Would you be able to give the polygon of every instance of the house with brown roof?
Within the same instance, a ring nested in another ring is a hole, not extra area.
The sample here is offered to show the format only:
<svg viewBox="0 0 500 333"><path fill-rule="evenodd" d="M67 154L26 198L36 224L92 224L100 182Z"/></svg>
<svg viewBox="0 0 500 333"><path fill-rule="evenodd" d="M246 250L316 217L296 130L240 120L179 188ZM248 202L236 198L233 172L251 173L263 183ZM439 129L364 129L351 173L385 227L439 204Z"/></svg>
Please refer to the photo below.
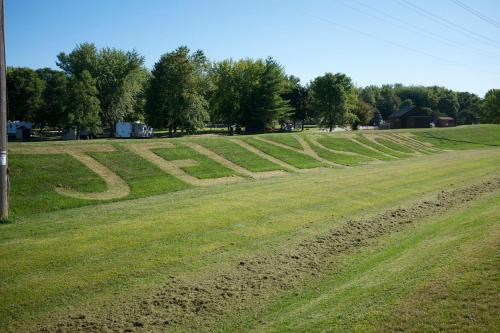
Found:
<svg viewBox="0 0 500 333"><path fill-rule="evenodd" d="M433 118L428 112L426 108L422 108L414 106L406 106L399 111L395 112L389 116L390 128L430 128Z"/></svg>

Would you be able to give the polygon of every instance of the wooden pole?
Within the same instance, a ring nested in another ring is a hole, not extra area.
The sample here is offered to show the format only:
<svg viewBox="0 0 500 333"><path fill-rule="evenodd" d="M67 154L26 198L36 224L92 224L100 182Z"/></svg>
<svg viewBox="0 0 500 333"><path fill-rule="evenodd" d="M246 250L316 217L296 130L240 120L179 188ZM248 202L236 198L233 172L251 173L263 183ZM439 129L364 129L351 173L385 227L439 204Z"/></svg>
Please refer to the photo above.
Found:
<svg viewBox="0 0 500 333"><path fill-rule="evenodd" d="M6 85L6 72L5 49L4 26L4 0L0 0L0 219L5 222L8 218L8 172L7 153L7 108Z"/></svg>

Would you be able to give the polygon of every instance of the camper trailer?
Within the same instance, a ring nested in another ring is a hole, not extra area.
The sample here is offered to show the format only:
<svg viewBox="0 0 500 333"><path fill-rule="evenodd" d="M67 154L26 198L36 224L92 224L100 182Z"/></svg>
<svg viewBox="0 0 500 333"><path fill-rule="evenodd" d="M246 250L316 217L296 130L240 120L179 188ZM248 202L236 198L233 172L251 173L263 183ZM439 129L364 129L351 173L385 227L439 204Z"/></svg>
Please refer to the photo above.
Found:
<svg viewBox="0 0 500 333"><path fill-rule="evenodd" d="M7 128L8 137L11 138L21 139L26 139L30 137L32 132L32 123L30 122L18 121L8 121Z"/></svg>
<svg viewBox="0 0 500 333"><path fill-rule="evenodd" d="M153 137L153 128L146 125L146 124L138 122L118 122L116 125L116 129L115 136L118 138L149 138Z"/></svg>

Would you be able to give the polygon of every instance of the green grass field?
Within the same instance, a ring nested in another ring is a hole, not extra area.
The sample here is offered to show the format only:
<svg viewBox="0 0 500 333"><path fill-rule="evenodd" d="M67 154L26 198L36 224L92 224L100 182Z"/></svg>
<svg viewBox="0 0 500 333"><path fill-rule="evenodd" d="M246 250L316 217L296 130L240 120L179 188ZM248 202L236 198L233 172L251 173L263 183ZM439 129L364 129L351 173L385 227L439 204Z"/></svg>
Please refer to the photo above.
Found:
<svg viewBox="0 0 500 333"><path fill-rule="evenodd" d="M269 161L264 159L253 153L243 148L237 144L226 139L201 139L196 141L196 142L220 155L238 165L252 172L260 172L280 170L283 168Z"/></svg>
<svg viewBox="0 0 500 333"><path fill-rule="evenodd" d="M389 331L475 331L492 332L500 330L498 310L500 235L500 145L499 125L410 131L417 138L444 150L429 155L415 154L386 161L366 159L357 167L331 168L313 157L248 137L242 139L266 154L298 168L326 167L256 180L245 176L235 183L194 186L124 148L129 141L99 140L99 144L115 147L115 151L89 152L90 156L123 179L130 188L130 194L120 199L103 201L77 199L61 195L54 190L62 185L83 192L103 192L107 185L91 170L67 154L28 154L29 148L50 147L57 143L12 144L10 158L12 221L0 226L0 331L135 331L214 332L254 331L260 332ZM195 160L197 166L178 166L196 178L213 179L239 173L184 145L192 141L253 172L277 171L281 166L224 138L195 138L148 140L143 143L171 142L176 148L152 148L163 160ZM358 156L322 151L305 134L300 134L317 154L328 160L341 156ZM359 138L357 133L328 135L328 145L348 136ZM360 153L362 145L343 145L344 151ZM65 143L69 150L94 143ZM389 148L372 147L388 154ZM464 142L457 139L463 131Z"/></svg>
<svg viewBox="0 0 500 333"><path fill-rule="evenodd" d="M113 171L126 181L131 186L131 192L128 198L136 198L185 189L189 187L186 183L162 171L156 166L150 162L144 160L132 152L126 150L122 150L117 152L98 152L90 153L90 155Z"/></svg>
<svg viewBox="0 0 500 333"><path fill-rule="evenodd" d="M347 138L338 138L330 136L324 136L317 139L318 142L324 146L331 149L341 151L354 152L364 156L386 161L388 160L392 160L392 158L365 147Z"/></svg>
<svg viewBox="0 0 500 333"><path fill-rule="evenodd" d="M409 157L409 155L404 153L399 152L388 148L384 146L366 138L365 136L361 135L358 136L354 139L364 144L380 151L388 155L390 155L399 158L404 158Z"/></svg>
<svg viewBox="0 0 500 333"><path fill-rule="evenodd" d="M184 160L192 160L196 165L181 166L187 173L197 178L201 179L225 177L235 175L235 172L188 147L177 143L174 148L155 149L154 152L161 157L169 161Z"/></svg>
<svg viewBox="0 0 500 333"><path fill-rule="evenodd" d="M415 150L410 148L409 147L387 139L376 137L374 140L379 144L380 144L393 150L399 152L409 154L415 153Z"/></svg>
<svg viewBox="0 0 500 333"><path fill-rule="evenodd" d="M322 148L314 144L311 140L306 137L305 139L313 150L321 157L329 161L342 165L348 166L352 166L360 164L365 163L371 160L370 158L363 156L338 153L333 152Z"/></svg>
<svg viewBox="0 0 500 333"><path fill-rule="evenodd" d="M293 136L287 133L286 134L272 135L265 135L264 138L269 140L289 146L298 149L303 150L303 148L299 141Z"/></svg>
<svg viewBox="0 0 500 333"><path fill-rule="evenodd" d="M304 154L297 152L284 148L279 147L272 144L267 143L254 138L243 138L242 140L247 143L251 145L265 153L270 155L297 168L301 169L305 169L325 166L325 164L308 156Z"/></svg>
<svg viewBox="0 0 500 333"><path fill-rule="evenodd" d="M72 198L64 197L55 192L54 188L62 186L77 188L81 191L103 191L106 187L104 181L83 165L69 156L65 155L13 155L10 160L9 172L10 184L10 198L11 212L14 216L32 213L38 213L49 210L56 210L78 206L85 203L80 200ZM97 202L90 202L87 204L94 204Z"/></svg>

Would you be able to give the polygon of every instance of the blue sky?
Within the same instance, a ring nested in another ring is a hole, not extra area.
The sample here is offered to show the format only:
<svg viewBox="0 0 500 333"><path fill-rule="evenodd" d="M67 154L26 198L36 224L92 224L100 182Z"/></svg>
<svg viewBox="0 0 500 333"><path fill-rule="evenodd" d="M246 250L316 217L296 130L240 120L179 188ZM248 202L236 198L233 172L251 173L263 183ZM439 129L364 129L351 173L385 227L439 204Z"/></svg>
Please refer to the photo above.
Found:
<svg viewBox="0 0 500 333"><path fill-rule="evenodd" d="M287 73L300 77L304 83L326 72L343 72L350 76L357 85L396 83L424 85L442 85L456 90L473 92L482 96L490 88L500 88L500 26L485 21L467 11L451 0L255 0L251 1L227 0L177 0L5 0L7 59L8 66L55 67L56 56L60 51L70 52L77 43L93 42L99 47L109 46L128 50L134 48L146 57L146 65L151 68L160 55L184 44L193 49L202 49L210 59L275 57L285 68ZM500 23L500 0L459 0L463 4Z"/></svg>

